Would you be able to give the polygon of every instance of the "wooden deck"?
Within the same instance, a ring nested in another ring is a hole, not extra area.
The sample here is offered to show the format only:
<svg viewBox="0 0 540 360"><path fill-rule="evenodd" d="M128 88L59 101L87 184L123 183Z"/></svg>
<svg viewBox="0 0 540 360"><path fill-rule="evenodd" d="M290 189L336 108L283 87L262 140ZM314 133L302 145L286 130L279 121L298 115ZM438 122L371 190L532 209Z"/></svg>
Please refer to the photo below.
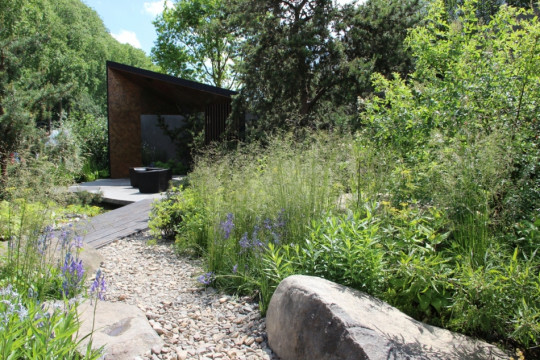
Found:
<svg viewBox="0 0 540 360"><path fill-rule="evenodd" d="M84 242L96 248L102 247L116 240L144 230L148 228L149 213L151 209L152 199L146 199L122 207L94 217L87 222L76 227L77 233L83 236Z"/></svg>

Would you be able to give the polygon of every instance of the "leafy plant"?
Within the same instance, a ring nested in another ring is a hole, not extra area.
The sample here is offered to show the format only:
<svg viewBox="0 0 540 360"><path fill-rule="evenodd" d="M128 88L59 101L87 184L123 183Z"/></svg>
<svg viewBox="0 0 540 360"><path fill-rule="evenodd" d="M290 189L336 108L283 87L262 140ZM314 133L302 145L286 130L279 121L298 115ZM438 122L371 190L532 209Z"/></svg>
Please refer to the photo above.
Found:
<svg viewBox="0 0 540 360"><path fill-rule="evenodd" d="M97 359L102 356L102 349L96 350L89 350L82 356L77 348L82 339L78 342L72 341L79 328L79 323L76 305L72 306L66 302L63 307L55 307L49 309L30 299L24 300L22 296L10 286L0 289L0 317L2 321L0 327L0 358L5 359Z"/></svg>

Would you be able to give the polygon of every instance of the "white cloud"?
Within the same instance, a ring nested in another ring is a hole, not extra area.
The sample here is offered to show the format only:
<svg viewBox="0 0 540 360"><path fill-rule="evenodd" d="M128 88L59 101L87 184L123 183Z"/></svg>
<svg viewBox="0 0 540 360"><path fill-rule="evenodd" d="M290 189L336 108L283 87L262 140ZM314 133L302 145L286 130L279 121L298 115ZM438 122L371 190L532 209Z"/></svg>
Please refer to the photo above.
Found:
<svg viewBox="0 0 540 360"><path fill-rule="evenodd" d="M144 8L144 12L151 14L152 16L156 16L162 13L164 6L168 8L172 8L174 6L173 5L172 1L168 0L155 0L157 1L146 2L143 4Z"/></svg>
<svg viewBox="0 0 540 360"><path fill-rule="evenodd" d="M121 43L129 44L136 48L137 48L141 49L141 45L137 37L136 33L131 31L126 30L122 30L117 34L111 33L111 34L115 39Z"/></svg>

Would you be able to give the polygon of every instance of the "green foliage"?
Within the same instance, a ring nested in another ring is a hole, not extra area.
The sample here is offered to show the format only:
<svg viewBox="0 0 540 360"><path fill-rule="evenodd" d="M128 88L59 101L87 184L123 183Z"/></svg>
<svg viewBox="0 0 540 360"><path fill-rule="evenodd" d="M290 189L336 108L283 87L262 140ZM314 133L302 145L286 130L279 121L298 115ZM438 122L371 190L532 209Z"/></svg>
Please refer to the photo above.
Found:
<svg viewBox="0 0 540 360"><path fill-rule="evenodd" d="M96 178L102 176L104 171L108 171L108 136L107 121L106 117L82 113L72 113L69 120L73 131L77 137L77 141L81 149L81 154L84 158L83 174L88 177L91 174L97 172ZM87 181L93 181L89 179Z"/></svg>
<svg viewBox="0 0 540 360"><path fill-rule="evenodd" d="M165 8L163 12L154 22L158 36L155 46L152 50L152 57L167 73L184 78L212 84L218 87L237 88L236 72L233 67L239 42L239 38L226 31L224 23L225 16L226 2L219 0L206 0L186 1L176 0L173 8Z"/></svg>
<svg viewBox="0 0 540 360"><path fill-rule="evenodd" d="M3 202L0 211L3 216L0 222L0 229L5 242L2 251L3 260L0 267L1 274L0 281L1 287L10 284L20 293L25 295L29 293L34 294L38 300L53 298L71 297L81 293L84 276L84 269L79 264L79 254L83 243L70 227L59 228L56 237L50 224L53 220L54 216L49 207L43 204L28 202L22 199L11 203Z"/></svg>
<svg viewBox="0 0 540 360"><path fill-rule="evenodd" d="M380 235L377 219L373 218L369 210L365 215L360 212L356 212L349 215L329 216L313 222L310 228L309 236L302 244L285 244L281 246L270 246L265 254L264 259L268 266L264 271L266 276L272 280L272 288L276 287L286 276L298 273L320 277L363 291L376 295L381 289L385 264L383 259L384 250L380 242ZM272 291L268 297L263 299L264 306L268 304Z"/></svg>
<svg viewBox="0 0 540 360"><path fill-rule="evenodd" d="M96 13L79 0L31 0L27 1L7 0L2 2L0 21L0 119L0 131L4 134L0 142L0 159L3 187L9 174L7 170L11 154L29 152L27 159L43 152L34 146L44 140L45 136L56 129L64 129L67 125L66 119L78 118L72 129L71 135L87 136L80 140L65 138L62 149L57 147L48 156L51 163L61 171L74 175L79 173L83 162L74 150L74 146L81 147L88 167L93 167L99 171L107 168L106 139L106 128L104 119L106 100L106 59L155 70L154 66L142 50L135 49L128 45L118 43L108 32ZM50 172L49 163L42 172ZM36 126L44 130L36 132ZM70 148L70 155L64 152Z"/></svg>
<svg viewBox="0 0 540 360"><path fill-rule="evenodd" d="M522 347L531 358L538 358L540 302L540 262L538 258L539 160L537 119L539 91L538 22L529 13L504 6L488 23L478 19L476 3L467 1L459 8L457 21L449 23L442 2L434 2L424 25L411 31L407 42L416 60L416 70L408 79L398 75L389 80L379 74L372 76L378 96L361 100L363 129L353 137L339 133L310 135L305 142L293 137L271 138L263 145L242 143L232 152L208 151L198 158L190 177L189 205L180 205L184 244L198 244L209 271L201 280L238 293L248 293L260 300L263 312L277 284L288 275L300 273L317 275L366 291L397 307L417 319L510 346ZM292 32L293 18L276 16L285 7L262 13L262 3L237 3L259 14L258 24ZM269 40L263 36L248 40L266 51L274 63L281 53L261 40ZM262 97L279 113L282 109L277 96ZM290 95L297 106L302 102Z"/></svg>
<svg viewBox="0 0 540 360"><path fill-rule="evenodd" d="M92 351L91 344L83 355L77 348L79 344L76 339L80 324L78 318L77 303L72 303L70 299L82 294L85 277L83 265L79 258L82 242L70 226L59 227L55 229L47 224L63 221L62 217L70 211L80 211L87 208L70 206L66 208L53 204L43 204L31 202L24 199L18 199L11 202L1 201L0 207L0 359L98 359L102 354L102 349ZM44 300L61 299L64 306L57 307L50 302L44 306ZM87 212L97 210L91 207Z"/></svg>
<svg viewBox="0 0 540 360"><path fill-rule="evenodd" d="M167 191L166 198L154 204L150 214L149 226L154 236L159 238L172 239L176 240L177 249L181 252L193 252L200 255L206 250L206 246L205 215L204 205L199 202L198 194L190 188L174 187Z"/></svg>
<svg viewBox="0 0 540 360"><path fill-rule="evenodd" d="M162 162L158 161L153 164L157 167L169 169L176 175L185 174L187 173L187 170L184 164L180 162L175 161L174 159L171 159L166 162Z"/></svg>
<svg viewBox="0 0 540 360"><path fill-rule="evenodd" d="M356 113L356 98L358 94L371 91L369 76L375 70L388 72L399 71L406 73L410 70L411 59L402 43L408 29L419 21L422 5L419 1L391 1L373 0L361 5L340 6L329 0L293 2L283 1L250 1L238 0L232 2L229 19L230 27L246 40L242 43L239 67L240 80L243 86L235 103L237 110L247 108L247 112L257 116L257 120L247 124L248 134L257 137L264 137L266 133L278 130L297 131L301 128L353 127L357 125L351 116Z"/></svg>
<svg viewBox="0 0 540 360"><path fill-rule="evenodd" d="M525 11L503 7L488 25L482 23L476 18L474 4L468 0L461 9L462 15L455 22L449 23L444 20L442 3L438 2L431 7L426 26L414 29L407 40L416 60L416 69L411 80L406 82L396 75L394 81L387 80L378 75L374 76L376 91L385 93L384 98L375 97L366 104L366 113L363 118L370 128L373 135L383 141L390 142L406 152L416 148L421 149L429 138L432 130L436 129L442 133L444 142L453 137L490 133L497 129L508 132L508 137L514 139L524 136L529 139L531 129L538 129L538 124L534 121L537 108L539 73L538 49L539 23L518 15Z"/></svg>
<svg viewBox="0 0 540 360"><path fill-rule="evenodd" d="M80 344L72 340L77 334L80 325L76 306L70 305L65 301L63 309L54 307L50 309L44 308L34 299L26 299L10 286L0 289L0 317L2 321L0 327L0 357L7 360L12 359L99 359L102 354L102 349L96 350L90 350L82 356L76 347Z"/></svg>
<svg viewBox="0 0 540 360"><path fill-rule="evenodd" d="M344 9L344 21L340 25L346 33L343 39L347 56L350 62L348 71L350 75L354 74L358 78L354 92L344 87L339 90L354 96L361 94L369 94L373 91L369 77L373 71L388 76L395 72L405 76L414 70L412 56L405 43L405 39L409 30L422 23L425 12L426 2L417 0L393 1L370 0L357 7Z"/></svg>
<svg viewBox="0 0 540 360"><path fill-rule="evenodd" d="M486 253L486 266L474 269L467 265L457 264L456 277L461 280L455 284L456 292L450 308L453 315L449 324L451 328L473 333L492 340L506 337L526 348L534 347L540 339L540 328L538 320L540 319L540 278L538 274L538 260L534 254L530 257L522 260L517 256L521 254L517 248L513 253L503 254L500 249L494 248Z"/></svg>

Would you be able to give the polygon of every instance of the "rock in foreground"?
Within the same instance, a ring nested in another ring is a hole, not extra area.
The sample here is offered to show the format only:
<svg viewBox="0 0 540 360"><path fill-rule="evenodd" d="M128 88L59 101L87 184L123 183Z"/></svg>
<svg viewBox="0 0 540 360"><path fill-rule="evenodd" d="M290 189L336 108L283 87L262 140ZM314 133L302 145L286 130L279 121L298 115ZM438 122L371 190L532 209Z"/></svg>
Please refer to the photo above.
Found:
<svg viewBox="0 0 540 360"><path fill-rule="evenodd" d="M507 355L493 345L471 339L465 336L419 322L408 316L384 302L365 294L323 279L309 276L295 275L282 280L271 300L267 314L267 330L270 348L283 360L356 359L376 360L383 359L468 359L507 359Z"/></svg>
<svg viewBox="0 0 540 360"><path fill-rule="evenodd" d="M140 309L135 306L122 303L114 303L103 301L98 301L95 315L94 332L92 338L92 348L98 348L105 345L105 355L104 359L127 360L131 360L136 356L144 353L156 346L163 346L163 341L151 327L145 315ZM80 315L81 325L79 333L81 337L90 333L92 329L94 312L94 306L88 301L78 306L78 310ZM85 350L88 338L81 343L81 350Z"/></svg>

